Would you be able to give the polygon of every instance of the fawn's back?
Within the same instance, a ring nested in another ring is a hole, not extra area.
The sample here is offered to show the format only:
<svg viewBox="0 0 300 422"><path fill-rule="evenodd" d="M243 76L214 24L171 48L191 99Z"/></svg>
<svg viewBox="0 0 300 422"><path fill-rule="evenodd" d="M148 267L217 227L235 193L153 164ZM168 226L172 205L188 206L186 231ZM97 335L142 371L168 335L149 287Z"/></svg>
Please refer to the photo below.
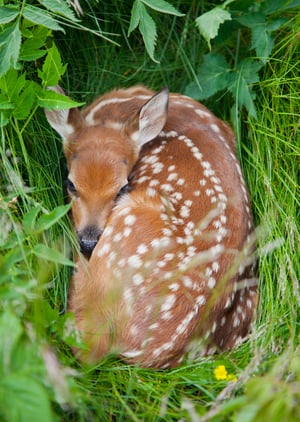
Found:
<svg viewBox="0 0 300 422"><path fill-rule="evenodd" d="M78 258L76 271L72 278L69 296L69 309L74 312L76 324L88 346L88 351L80 351L81 358L90 361L98 360L107 353L115 352L132 362L145 366L165 368L179 364L188 350L194 355L231 348L248 334L257 303L257 288L254 273L253 246L253 227L248 195L236 156L234 136L230 128L202 105L182 95L168 93L166 89L155 95L144 87L135 87L127 90L116 90L99 98L81 113L77 110L47 113L48 120L62 136L69 169L69 191L73 199L72 212L82 251L89 260Z"/></svg>

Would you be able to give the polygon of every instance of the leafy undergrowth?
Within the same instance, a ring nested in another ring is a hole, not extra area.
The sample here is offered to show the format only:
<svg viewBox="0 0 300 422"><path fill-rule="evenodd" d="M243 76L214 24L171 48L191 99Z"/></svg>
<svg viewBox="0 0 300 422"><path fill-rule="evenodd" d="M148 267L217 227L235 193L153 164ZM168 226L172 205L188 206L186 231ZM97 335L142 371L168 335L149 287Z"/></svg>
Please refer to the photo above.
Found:
<svg viewBox="0 0 300 422"><path fill-rule="evenodd" d="M224 4L207 2L169 2L173 8L158 0L152 2L140 0L133 3L117 1L87 4L82 21L66 8L55 14L58 1L44 0L37 5L29 1L0 2L0 88L1 163L0 169L0 419L6 421L176 421L296 421L300 419L299 266L299 23L298 1L228 1ZM67 288L72 266L71 251L77 247L68 217L69 205L65 205L63 183L66 173L61 144L47 124L40 106L66 107L64 101L45 88L61 79L70 96L80 102L88 102L98 94L117 86L130 86L141 82L156 90L167 84L172 91L186 92L203 101L219 116L231 121L237 132L239 154L251 195L254 215L257 227L261 302L252 334L247 342L230 352L185 363L179 368L166 371L153 371L129 366L111 355L94 367L80 366L69 349L79 341L72 330L72 316L66 313ZM207 12L213 29L201 35L201 16ZM88 32L79 30L84 26L93 29ZM263 40L256 30L259 23ZM148 39L146 27L151 33Z"/></svg>

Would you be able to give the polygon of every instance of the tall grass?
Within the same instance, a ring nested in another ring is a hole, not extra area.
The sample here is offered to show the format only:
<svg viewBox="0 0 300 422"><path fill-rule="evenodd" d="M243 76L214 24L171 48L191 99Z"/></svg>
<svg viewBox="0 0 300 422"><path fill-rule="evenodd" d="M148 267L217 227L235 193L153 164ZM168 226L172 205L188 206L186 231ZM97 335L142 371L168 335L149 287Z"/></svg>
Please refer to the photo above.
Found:
<svg viewBox="0 0 300 422"><path fill-rule="evenodd" d="M50 265L28 251L38 243L54 246L66 255L77 245L67 216L45 232L31 236L22 229L23 216L39 205L47 212L65 202L64 185L66 170L60 141L49 127L41 110L37 111L24 130L20 127L5 127L2 131L0 184L1 188L0 219L3 230L1 240L8 236L0 263L1 296L4 312L1 317L6 329L0 333L2 341L0 349L2 377L0 384L0 416L6 421L31 420L100 421L171 421L176 420L199 421L209 420L264 421L299 421L300 386L299 314L300 302L299 278L299 89L299 17L293 15L289 24L278 35L272 56L261 74L261 81L255 86L258 120L240 115L240 158L251 195L258 236L259 271L261 300L256 321L249 340L233 351L185 363L179 368L166 371L153 371L126 365L112 355L93 367L80 365L70 352L70 345L77 343L70 329L71 319L65 315L70 268L56 264ZM138 35L134 34L127 40L125 22L130 22L125 2L105 2L101 11L94 5L85 19L101 19L104 31L122 35L114 38L122 47L97 39L88 33L68 30L65 36L57 36L56 41L68 69L63 86L74 99L87 102L111 88L143 83L156 90L167 84L172 91L182 92L194 78L206 47L194 25L194 18L202 12L202 2L189 8L183 1L180 9L188 14L183 20L163 16L159 17L159 38L156 55L161 64L154 64L147 55ZM224 98L215 97L206 103L221 118L229 119L230 114ZM222 364L233 377L223 380L216 379L214 369ZM13 237L5 232L7 226L13 227ZM13 241L17 252L7 252Z"/></svg>

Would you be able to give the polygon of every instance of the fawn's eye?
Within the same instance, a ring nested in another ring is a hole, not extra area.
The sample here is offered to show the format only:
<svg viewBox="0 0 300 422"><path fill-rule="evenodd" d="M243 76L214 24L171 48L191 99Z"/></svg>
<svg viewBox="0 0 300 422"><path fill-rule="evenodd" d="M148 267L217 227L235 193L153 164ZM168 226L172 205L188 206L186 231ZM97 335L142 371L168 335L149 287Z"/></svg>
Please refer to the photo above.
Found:
<svg viewBox="0 0 300 422"><path fill-rule="evenodd" d="M77 190L73 182L69 179L67 181L67 189L68 191L71 195L78 196Z"/></svg>
<svg viewBox="0 0 300 422"><path fill-rule="evenodd" d="M128 192L129 192L130 188L129 189L129 184L127 184L123 186L119 191L116 197L116 200L120 198L123 195Z"/></svg>

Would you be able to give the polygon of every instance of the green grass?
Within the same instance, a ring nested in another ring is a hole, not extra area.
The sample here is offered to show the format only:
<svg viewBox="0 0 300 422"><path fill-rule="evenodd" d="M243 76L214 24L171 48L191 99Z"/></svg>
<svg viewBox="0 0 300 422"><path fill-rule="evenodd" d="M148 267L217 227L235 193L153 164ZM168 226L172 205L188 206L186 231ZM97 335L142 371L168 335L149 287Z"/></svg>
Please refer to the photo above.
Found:
<svg viewBox="0 0 300 422"><path fill-rule="evenodd" d="M0 185L1 189L0 220L3 230L0 237L3 254L0 258L1 338L0 350L2 379L0 387L0 417L6 421L53 420L76 421L206 421L295 421L300 419L300 355L299 328L300 321L299 258L299 94L300 90L299 65L299 19L296 15L285 29L278 33L272 56L261 74L261 82L255 86L258 120L251 119L242 113L240 117L239 150L243 169L251 194L254 216L258 231L259 275L261 300L256 321L249 340L231 352L186 363L174 370L154 371L126 365L114 357L108 357L94 367L80 366L70 352L70 346L75 340L70 333L65 313L70 267L49 263L28 252L38 243L54 247L66 255L77 246L67 216L43 233L30 235L21 228L24 215L39 204L46 210L50 211L65 201L63 186L66 170L60 142L48 125L42 111L38 110L26 128L9 126L2 130ZM188 13L184 20L159 17L159 40L156 56L161 62L157 65L149 59L137 34L133 34L128 41L124 35L116 39L122 47L94 38L91 34L71 30L55 39L68 69L64 79L64 87L74 99L87 102L111 88L143 83L156 90L167 84L172 91L184 92L185 88L193 79L206 47L193 23L195 17L201 13L202 2L193 9L182 3L181 10ZM128 8L115 1L98 12L98 18L103 19L104 31L121 34L125 32L125 22L129 21ZM219 116L229 120L230 114L226 95L222 98L215 97L206 103ZM239 378L236 383L216 380L213 369L224 364L228 372ZM25 393L27 379L32 380L31 391ZM14 235L6 236L8 226L12 226Z"/></svg>

